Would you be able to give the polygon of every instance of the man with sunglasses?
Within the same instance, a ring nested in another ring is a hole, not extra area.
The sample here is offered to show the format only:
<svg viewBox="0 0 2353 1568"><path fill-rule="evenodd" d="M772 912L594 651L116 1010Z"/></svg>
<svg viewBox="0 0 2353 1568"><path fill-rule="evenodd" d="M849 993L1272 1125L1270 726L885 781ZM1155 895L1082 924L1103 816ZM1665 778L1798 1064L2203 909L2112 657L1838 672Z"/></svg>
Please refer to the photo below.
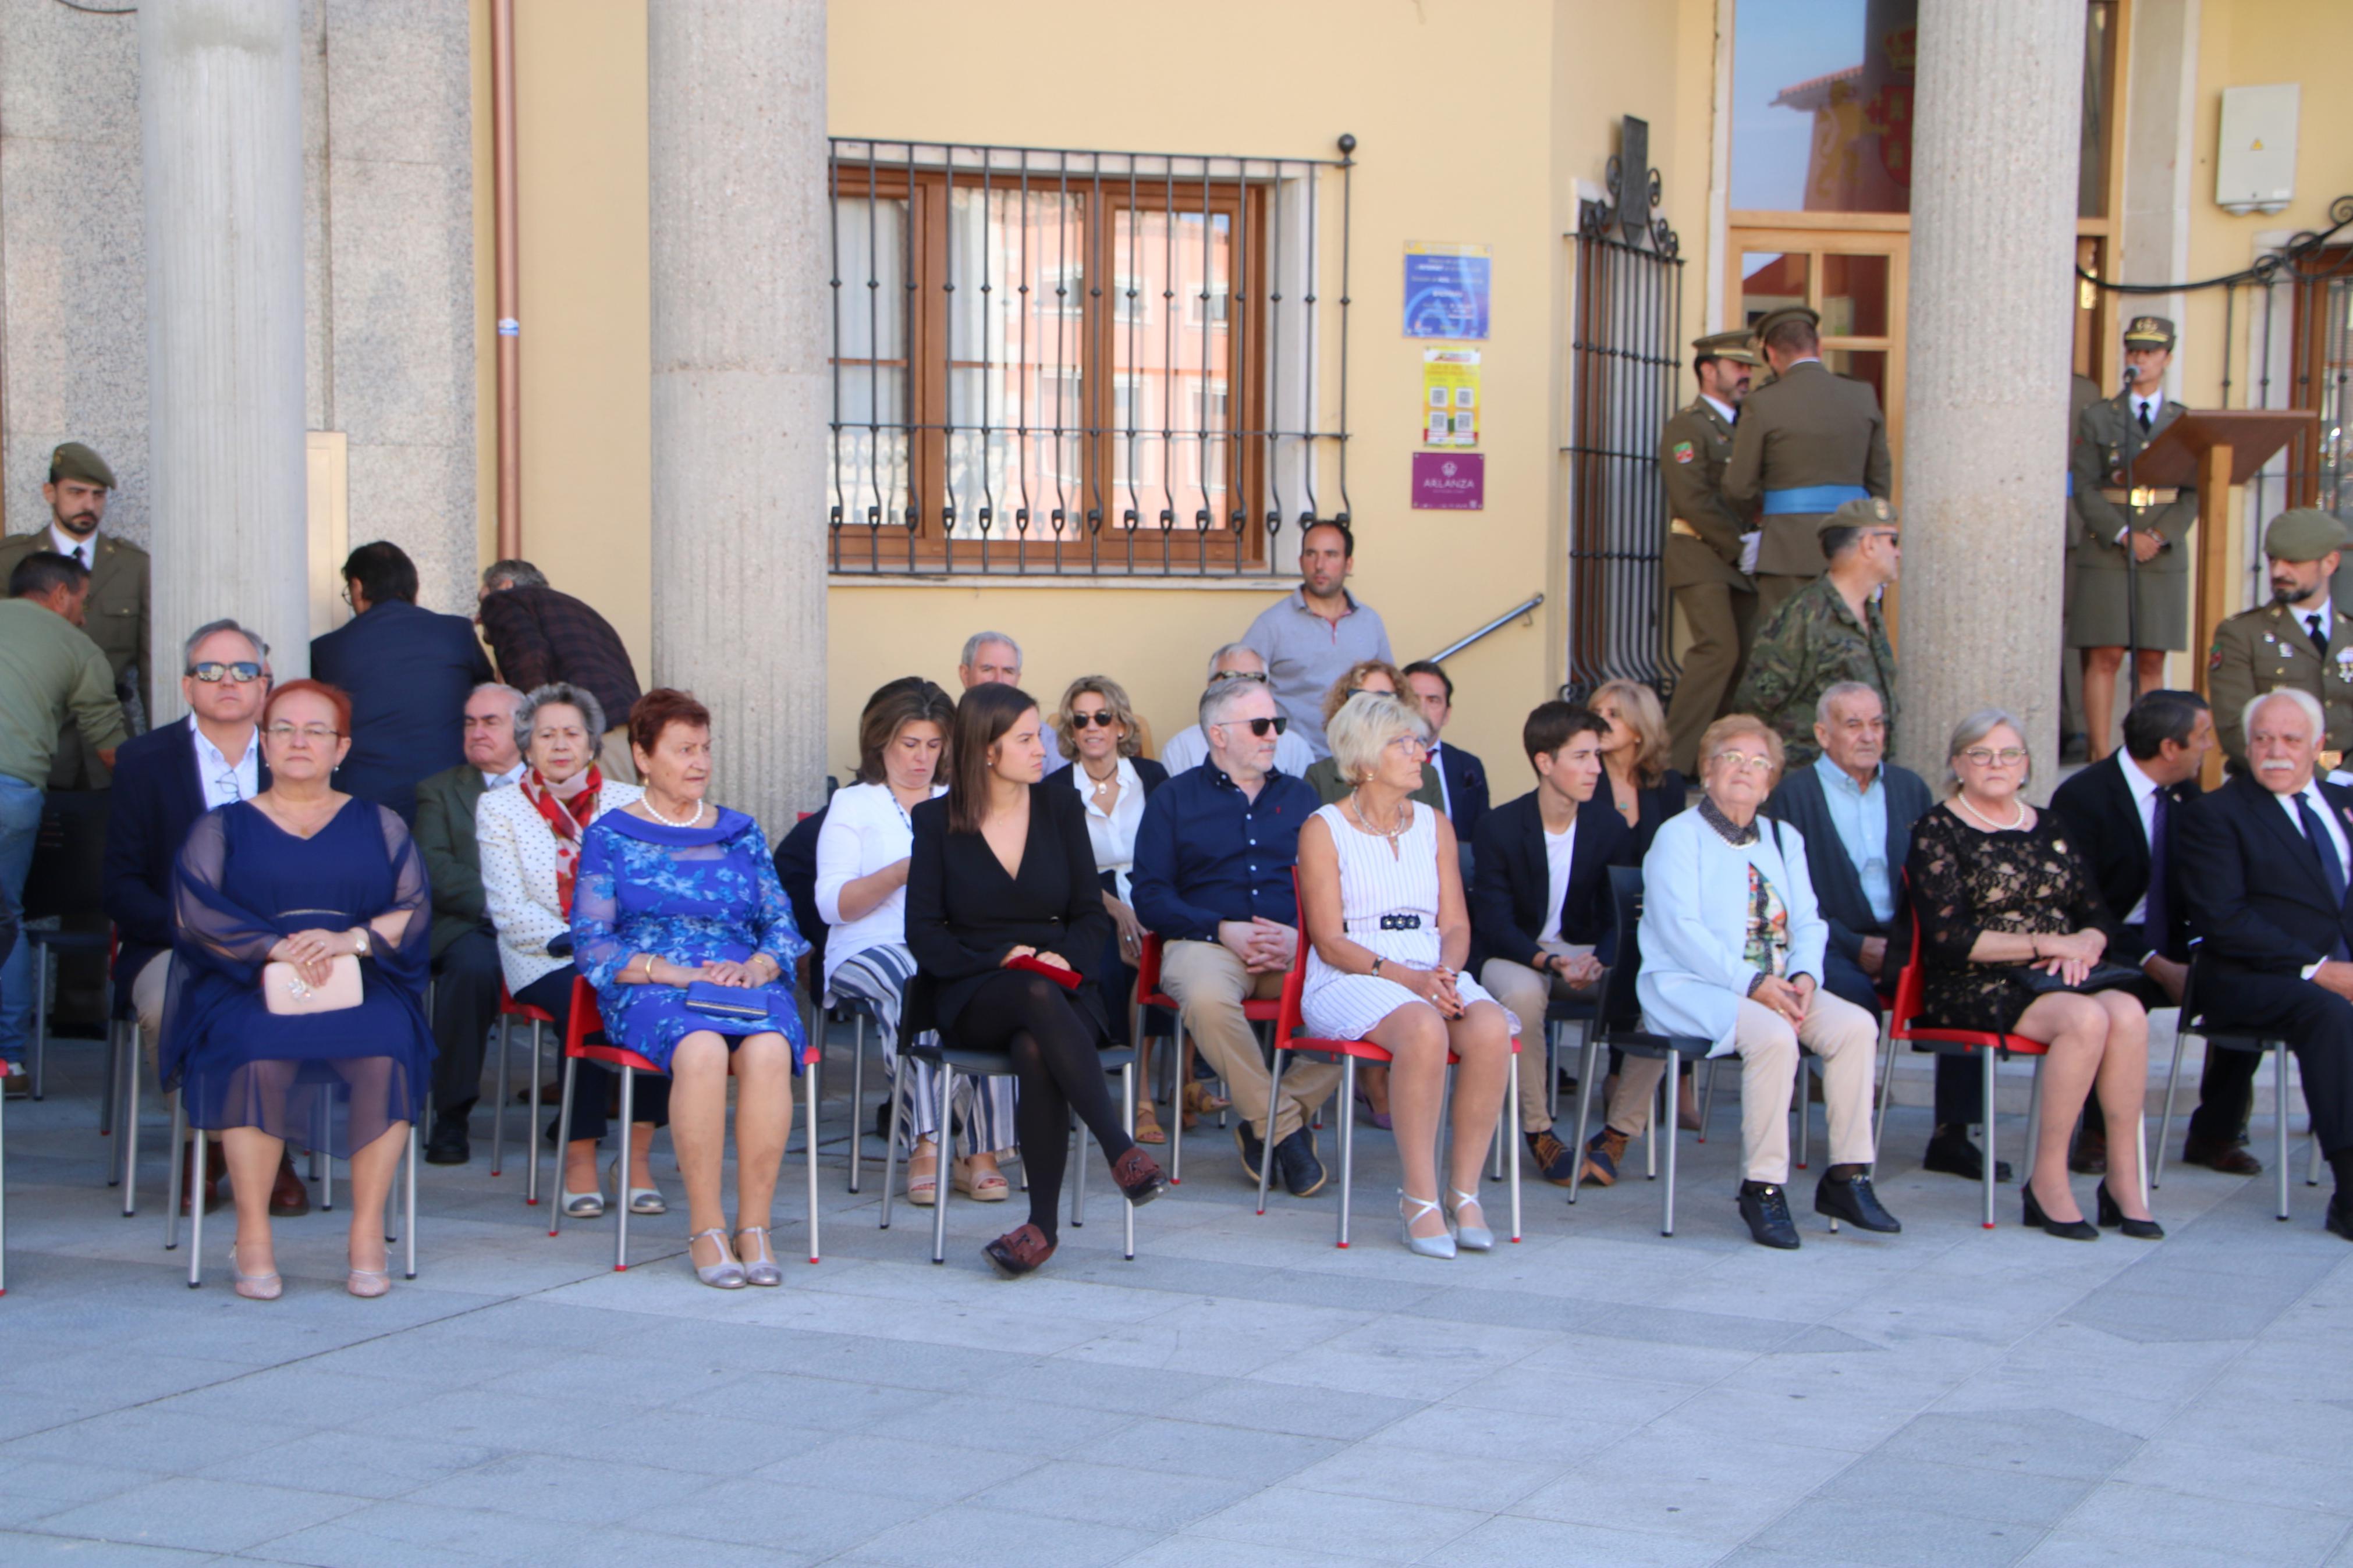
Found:
<svg viewBox="0 0 2353 1568"><path fill-rule="evenodd" d="M1279 996L1285 973L1298 959L1299 919L1293 879L1299 830L1322 804L1305 782L1273 766L1281 721L1273 694L1261 680L1236 679L1214 683L1201 699L1198 715L1209 749L1202 764L1172 777L1148 798L1136 839L1132 893L1138 917L1164 941L1161 989L1178 1004L1183 1026L1225 1081L1236 1110L1235 1135L1247 1175L1256 1183L1270 1142L1286 1191L1303 1198L1325 1181L1310 1129L1314 1110L1339 1082L1337 1066L1296 1062L1284 1072L1273 1127L1264 1123L1270 1078L1242 1003Z"/></svg>
<svg viewBox="0 0 2353 1568"><path fill-rule="evenodd" d="M1800 588L1775 608L1757 635L1733 708L1765 720L1784 743L1789 770L1811 764L1820 752L1814 733L1819 699L1832 686L1850 681L1867 686L1880 697L1885 717L1886 751L1894 752L1897 721L1895 658L1881 610L1882 591L1897 579L1900 568L1900 519L1893 503L1874 498L1847 501L1820 520L1819 534L1829 566L1823 575Z"/></svg>
<svg viewBox="0 0 2353 1568"><path fill-rule="evenodd" d="M1250 680L1264 684L1268 681L1266 663L1258 652L1243 642L1233 642L1219 647L1210 659L1205 684L1211 689L1227 680ZM1198 724L1180 731L1161 750L1158 757L1172 777L1199 765L1209 751L1208 733ZM1279 771L1295 777L1303 776L1316 757L1304 739L1288 727L1287 721L1278 727L1274 765Z"/></svg>
<svg viewBox="0 0 2353 1568"><path fill-rule="evenodd" d="M144 1055L153 1063L170 967L173 868L193 825L209 810L258 795L271 781L259 742L258 720L270 687L268 647L259 637L233 619L218 619L199 627L185 641L181 690L189 711L185 721L161 726L124 743L117 755L102 880L102 905L120 939L113 973L117 994L131 997ZM271 1213L284 1217L308 1212L308 1196L288 1157L283 1158L270 1200ZM200 1184L207 1210L217 1205L220 1159L216 1139L207 1144L207 1167L201 1180L183 1183L184 1211Z"/></svg>

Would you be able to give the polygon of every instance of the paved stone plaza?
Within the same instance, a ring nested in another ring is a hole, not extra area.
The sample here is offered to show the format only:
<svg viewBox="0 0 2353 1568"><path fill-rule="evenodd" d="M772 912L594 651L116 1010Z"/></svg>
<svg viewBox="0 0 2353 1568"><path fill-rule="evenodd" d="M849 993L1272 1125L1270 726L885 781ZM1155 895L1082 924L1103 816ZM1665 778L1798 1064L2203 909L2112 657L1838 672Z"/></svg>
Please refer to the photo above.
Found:
<svg viewBox="0 0 2353 1568"><path fill-rule="evenodd" d="M1395 1245L1389 1135L1359 1139L1356 1246L1333 1248L1336 1189L1255 1215L1229 1139L1200 1135L1184 1186L1138 1216L1139 1258L1123 1262L1107 1185L1042 1279L1000 1283L976 1253L1017 1209L954 1205L947 1268L928 1264L928 1215L902 1207L879 1234L872 1164L862 1197L843 1192L843 1106L828 1103L822 1266L787 1262L786 1289L721 1293L697 1286L682 1263L683 1205L664 1145L656 1165L679 1213L633 1226L633 1268L613 1273L610 1217L546 1237L544 1210L522 1206L520 1166L489 1178L486 1112L471 1167L423 1170L420 1278L372 1302L343 1294L342 1215L280 1223L284 1299L258 1304L229 1293L226 1210L207 1228L208 1282L191 1294L183 1253L162 1251L162 1125L151 1094L141 1215L123 1221L95 1131L95 1049L62 1044L48 1100L7 1107L9 1289L0 1302L0 1563L420 1564L1106 1564L1320 1568L1356 1563L1869 1565L2353 1563L2353 1247L2323 1231L2297 1141L2294 1221L2274 1223L2271 1183L2179 1171L2155 1199L2170 1240L2067 1245L2019 1226L2015 1185L2003 1188L1999 1231L1978 1228L1976 1187L1917 1170L1926 1112L1898 1108L1880 1182L1902 1237L1828 1237L1799 1197L1803 1252L1774 1255L1748 1243L1729 1202L1737 1114L1720 1103L1709 1142L1684 1142L1679 1234L1658 1236L1658 1188L1639 1177L1567 1208L1556 1188L1527 1188L1525 1244L1440 1264ZM778 1205L780 1253L803 1240L797 1145ZM2268 1085L2255 1145L2269 1156Z"/></svg>

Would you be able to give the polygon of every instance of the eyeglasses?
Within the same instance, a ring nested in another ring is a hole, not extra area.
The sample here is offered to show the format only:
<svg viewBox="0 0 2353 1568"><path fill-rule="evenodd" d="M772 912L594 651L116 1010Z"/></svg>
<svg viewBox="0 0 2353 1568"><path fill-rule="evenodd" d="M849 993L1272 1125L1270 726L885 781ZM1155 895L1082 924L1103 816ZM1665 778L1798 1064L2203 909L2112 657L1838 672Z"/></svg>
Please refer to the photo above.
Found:
<svg viewBox="0 0 2353 1568"><path fill-rule="evenodd" d="M1900 549L1900 531L1891 530L1871 530L1862 536L1867 540L1877 540L1883 541Z"/></svg>
<svg viewBox="0 0 2353 1568"><path fill-rule="evenodd" d="M227 680L236 684L249 683L262 679L262 666L256 661L204 661L189 667L186 672L188 676L205 683L217 683Z"/></svg>
<svg viewBox="0 0 2353 1568"><path fill-rule="evenodd" d="M1992 765L1997 763L2006 766L2015 765L2026 760L2029 754L2026 749L2021 747L2007 747L1998 750L1979 745L1964 751L1961 755L1972 764L1981 767Z"/></svg>
<svg viewBox="0 0 2353 1568"><path fill-rule="evenodd" d="M324 725L309 725L298 727L283 721L267 726L264 733L276 742L288 743L299 739L305 745L324 745L342 736L342 731Z"/></svg>
<svg viewBox="0 0 2353 1568"><path fill-rule="evenodd" d="M1767 753L1751 753L1736 751L1722 751L1715 753L1713 760L1722 763L1735 771L1757 770L1761 771L1769 770L1772 764L1772 758Z"/></svg>
<svg viewBox="0 0 2353 1568"><path fill-rule="evenodd" d="M1121 722L1119 717L1109 709L1091 712L1074 712L1071 716L1071 721L1074 731L1083 730L1091 724L1106 729Z"/></svg>
<svg viewBox="0 0 2353 1568"><path fill-rule="evenodd" d="M1428 742L1419 735L1409 732L1393 738L1387 744L1409 754L1418 753L1426 755L1430 748Z"/></svg>
<svg viewBox="0 0 2353 1568"><path fill-rule="evenodd" d="M1264 671L1238 670L1225 671L1220 670L1210 677L1209 684L1214 685L1233 680L1245 680L1266 684L1270 682L1270 676Z"/></svg>
<svg viewBox="0 0 2353 1568"><path fill-rule="evenodd" d="M1287 729L1289 721L1285 715L1270 718L1259 718L1219 721L1220 727L1232 724L1246 724L1253 736L1263 738L1271 733L1277 736L1283 734Z"/></svg>

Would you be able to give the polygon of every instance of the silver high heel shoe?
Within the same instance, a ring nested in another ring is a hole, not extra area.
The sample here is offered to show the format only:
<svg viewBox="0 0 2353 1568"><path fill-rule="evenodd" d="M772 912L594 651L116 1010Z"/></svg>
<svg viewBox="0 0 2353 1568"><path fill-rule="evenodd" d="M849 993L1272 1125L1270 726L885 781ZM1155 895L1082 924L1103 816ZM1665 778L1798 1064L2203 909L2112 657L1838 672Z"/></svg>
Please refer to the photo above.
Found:
<svg viewBox="0 0 2353 1568"><path fill-rule="evenodd" d="M733 1289L744 1288L748 1282L745 1267L731 1254L727 1232L723 1226L694 1233L690 1237L690 1263L701 1282L712 1288ZM721 1261L709 1267L693 1264L691 1250L693 1242L706 1237L713 1238L721 1253Z"/></svg>
<svg viewBox="0 0 2353 1568"><path fill-rule="evenodd" d="M1402 1240L1408 1249L1419 1255L1435 1258L1452 1259L1456 1255L1456 1243L1452 1234L1443 1234L1434 1237L1418 1237L1409 1229L1412 1224L1430 1213L1440 1211L1437 1202L1419 1199L1405 1194L1399 1190ZM1413 1205L1413 1213L1404 1212L1406 1205Z"/></svg>
<svg viewBox="0 0 2353 1568"><path fill-rule="evenodd" d="M783 1274L770 1248L768 1226L741 1227L735 1234L738 1241L744 1237L754 1237L758 1242L756 1255L746 1251L739 1245L736 1250L742 1261L747 1284L761 1287L778 1287L783 1283Z"/></svg>
<svg viewBox="0 0 2353 1568"><path fill-rule="evenodd" d="M1478 1194L1451 1188L1455 1203L1448 1216L1454 1231L1457 1245L1461 1248L1478 1251L1491 1251L1494 1246L1494 1234L1487 1226L1464 1225L1459 1218L1461 1206L1465 1203L1478 1203Z"/></svg>
<svg viewBox="0 0 2353 1568"><path fill-rule="evenodd" d="M625 1196L629 1211L632 1215L661 1215L667 1212L666 1201L659 1187L649 1186L631 1186ZM618 1156L607 1165L607 1181L617 1194L620 1186ZM633 1174L642 1176L646 1174L643 1163L634 1163Z"/></svg>

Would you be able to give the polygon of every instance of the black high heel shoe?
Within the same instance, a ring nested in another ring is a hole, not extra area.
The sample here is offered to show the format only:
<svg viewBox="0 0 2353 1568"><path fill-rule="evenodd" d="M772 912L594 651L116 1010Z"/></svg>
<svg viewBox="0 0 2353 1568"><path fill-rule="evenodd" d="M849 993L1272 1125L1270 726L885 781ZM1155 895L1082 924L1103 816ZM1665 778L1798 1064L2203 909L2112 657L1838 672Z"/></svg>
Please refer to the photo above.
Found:
<svg viewBox="0 0 2353 1568"><path fill-rule="evenodd" d="M2120 1228L2123 1235L2133 1239L2152 1240L2163 1239L2166 1234L2161 1225L2153 1219L2138 1220L2126 1217L2103 1180L2096 1188L2098 1225L2103 1227Z"/></svg>
<svg viewBox="0 0 2353 1568"><path fill-rule="evenodd" d="M2043 1212L2030 1186L2023 1193L2023 1222L2030 1226L2038 1226L2055 1237L2077 1241L2096 1241L2101 1234L2094 1226L2082 1219L2072 1222L2058 1222L2051 1220Z"/></svg>

